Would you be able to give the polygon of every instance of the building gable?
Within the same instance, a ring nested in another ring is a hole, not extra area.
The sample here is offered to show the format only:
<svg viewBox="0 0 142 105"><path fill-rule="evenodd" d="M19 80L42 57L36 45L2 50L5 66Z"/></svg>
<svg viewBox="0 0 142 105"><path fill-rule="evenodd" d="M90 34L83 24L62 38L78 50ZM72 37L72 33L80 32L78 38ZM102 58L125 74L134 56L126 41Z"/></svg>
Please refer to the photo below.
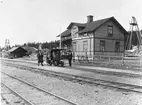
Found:
<svg viewBox="0 0 142 105"><path fill-rule="evenodd" d="M71 37L74 38L78 37L78 33L79 29L78 26L74 25L71 27Z"/></svg>
<svg viewBox="0 0 142 105"><path fill-rule="evenodd" d="M93 22L87 23L85 28L79 32L80 34L83 33L92 32L99 28L100 27L107 22L111 20L116 24L117 24L118 27L123 31L125 31L123 32L127 34L127 32L121 25L114 17L109 17L111 18L107 18L99 20Z"/></svg>
<svg viewBox="0 0 142 105"><path fill-rule="evenodd" d="M67 29L71 29L72 27L72 26L76 25L76 26L85 28L86 24L87 23L81 23L71 22L67 28Z"/></svg>
<svg viewBox="0 0 142 105"><path fill-rule="evenodd" d="M107 39L115 39L124 40L124 36L126 33L126 31L122 29L120 25L116 23L117 22L112 19L111 19L107 21L100 26L96 29L95 30L95 37L97 37ZM112 35L113 36L109 35L109 31L110 31L109 27L113 28L112 29Z"/></svg>

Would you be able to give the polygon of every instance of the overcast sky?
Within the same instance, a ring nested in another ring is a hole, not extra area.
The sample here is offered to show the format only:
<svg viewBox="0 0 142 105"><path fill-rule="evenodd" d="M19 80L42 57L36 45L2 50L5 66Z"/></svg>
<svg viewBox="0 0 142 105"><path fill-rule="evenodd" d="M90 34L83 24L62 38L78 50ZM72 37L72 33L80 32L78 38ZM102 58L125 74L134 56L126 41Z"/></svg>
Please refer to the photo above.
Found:
<svg viewBox="0 0 142 105"><path fill-rule="evenodd" d="M79 22L83 23L87 21L87 15L92 15L94 16L94 20L96 20L109 17L114 16L126 30L129 30L129 21L131 20L131 16L135 16L139 24L140 29L142 29L142 4L141 0L1 0L0 7L0 46L4 46L5 40L5 39L9 39L11 45L27 43L28 42L44 42L46 41L57 40L56 36L66 29L66 28L70 23L71 22Z"/></svg>

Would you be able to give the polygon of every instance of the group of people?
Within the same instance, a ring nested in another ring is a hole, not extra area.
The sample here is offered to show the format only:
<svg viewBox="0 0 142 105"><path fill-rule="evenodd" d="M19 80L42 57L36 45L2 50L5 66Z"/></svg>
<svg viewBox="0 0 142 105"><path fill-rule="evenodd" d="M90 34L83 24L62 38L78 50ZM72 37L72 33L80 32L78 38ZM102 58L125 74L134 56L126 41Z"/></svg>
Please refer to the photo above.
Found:
<svg viewBox="0 0 142 105"><path fill-rule="evenodd" d="M37 56L38 62L38 66L41 64L43 67L43 62L44 60L43 59L44 55L42 51L40 50L39 49ZM53 57L54 59L56 55L56 59L60 59L60 54L59 53L55 54L56 53L50 54L47 53L46 58L53 60ZM69 50L67 54L69 54L67 56L69 64L69 66L72 66L72 52ZM51 63L51 62L50 61L50 63Z"/></svg>

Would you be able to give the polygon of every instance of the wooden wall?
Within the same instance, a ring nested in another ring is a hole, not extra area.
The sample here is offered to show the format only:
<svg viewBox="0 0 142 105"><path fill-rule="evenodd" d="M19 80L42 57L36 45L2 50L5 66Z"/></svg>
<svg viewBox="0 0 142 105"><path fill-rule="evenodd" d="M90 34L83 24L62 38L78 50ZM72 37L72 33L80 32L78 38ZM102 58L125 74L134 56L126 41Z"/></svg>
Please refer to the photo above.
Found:
<svg viewBox="0 0 142 105"><path fill-rule="evenodd" d="M103 54L110 55L108 54L113 55L119 55L115 53L118 53L116 52L115 51L115 42L120 42L120 52L121 54L124 50L124 34L122 30L120 30L120 29L114 22L110 20L111 21L109 21L104 24L94 32L94 37L95 41L94 48L95 54L101 54L105 55ZM100 51L100 40L105 40L105 46L106 44L105 48L106 50L105 52L107 53L101 52ZM113 27L113 35L112 37L108 36L108 25L112 25Z"/></svg>
<svg viewBox="0 0 142 105"><path fill-rule="evenodd" d="M89 56L97 55L112 55L117 56L115 55L121 56L124 51L124 33L118 26L118 25L111 20L105 23L96 30L94 31L96 32L92 32L87 34L79 35L77 33L76 37L73 37L72 35L72 42L76 42L76 51L74 52L75 56L79 55L81 56L85 56L87 52L83 51L83 41L87 41L88 43L87 55ZM100 40L105 40L105 44L106 46L105 45L106 51L104 52L100 52ZM113 27L113 35L112 37L108 36L108 25L112 25ZM120 52L115 52L115 42L120 42ZM76 30L72 30L71 33L72 34L75 32L73 31L78 31L78 27L76 26L72 26L72 28L76 27ZM91 42L91 46L90 48L90 44ZM90 55L90 51L91 51L91 55Z"/></svg>
<svg viewBox="0 0 142 105"><path fill-rule="evenodd" d="M77 37L79 38L75 38L74 37L73 42L76 42L76 50L75 55L78 55L85 56L87 52L88 57L89 56L91 55L92 57L94 48L93 44L94 42L93 33L89 33L89 37L88 35L82 36ZM83 51L83 42L85 41L89 42L88 43L87 51Z"/></svg>

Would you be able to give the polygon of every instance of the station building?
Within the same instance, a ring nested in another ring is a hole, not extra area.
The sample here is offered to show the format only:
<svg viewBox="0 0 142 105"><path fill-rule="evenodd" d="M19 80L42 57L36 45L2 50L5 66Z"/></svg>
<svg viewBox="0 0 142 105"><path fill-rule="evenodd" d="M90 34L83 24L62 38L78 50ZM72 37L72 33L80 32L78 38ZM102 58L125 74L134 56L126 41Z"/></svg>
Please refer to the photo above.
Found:
<svg viewBox="0 0 142 105"><path fill-rule="evenodd" d="M110 17L98 20L93 21L93 17L94 16L91 15L87 16L87 22L85 23L81 23L71 22L67 28L61 35L62 44L68 46L66 47L72 49L74 56L84 56L93 57L93 55L104 55L109 56L107 55L114 56L122 56L125 50L125 40L128 34L128 33L122 26L114 17ZM59 35L58 36L59 38Z"/></svg>

